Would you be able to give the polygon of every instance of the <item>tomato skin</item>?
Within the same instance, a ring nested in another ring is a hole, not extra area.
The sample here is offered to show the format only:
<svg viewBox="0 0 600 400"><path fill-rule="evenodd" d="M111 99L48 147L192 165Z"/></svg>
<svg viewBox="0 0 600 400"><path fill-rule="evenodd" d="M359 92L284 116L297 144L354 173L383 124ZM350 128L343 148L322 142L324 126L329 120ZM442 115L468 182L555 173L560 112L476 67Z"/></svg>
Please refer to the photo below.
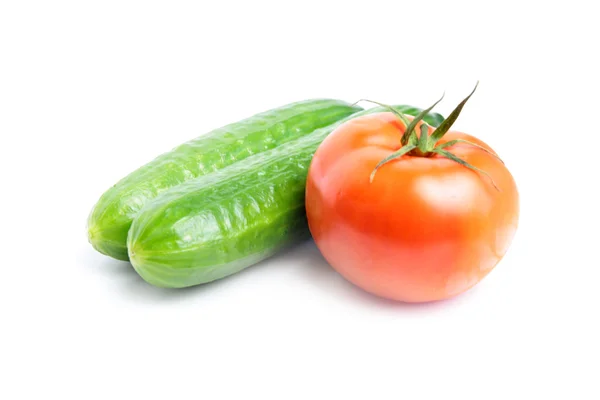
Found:
<svg viewBox="0 0 600 400"><path fill-rule="evenodd" d="M400 138L406 127L391 113L379 113L356 118L338 127L319 147L309 169L306 193L306 207L310 230L319 249L330 265L349 281L365 290L381 297L408 302L424 302L445 299L466 291L485 277L504 256L517 229L519 209L518 191L512 175L501 161L484 151L468 144L458 144L445 149L489 174L499 189L495 188L488 177L441 156L425 157L404 156L381 166L370 183L369 177L378 162L401 147ZM463 138L493 151L488 145L473 137L459 132L448 132L438 143Z"/></svg>

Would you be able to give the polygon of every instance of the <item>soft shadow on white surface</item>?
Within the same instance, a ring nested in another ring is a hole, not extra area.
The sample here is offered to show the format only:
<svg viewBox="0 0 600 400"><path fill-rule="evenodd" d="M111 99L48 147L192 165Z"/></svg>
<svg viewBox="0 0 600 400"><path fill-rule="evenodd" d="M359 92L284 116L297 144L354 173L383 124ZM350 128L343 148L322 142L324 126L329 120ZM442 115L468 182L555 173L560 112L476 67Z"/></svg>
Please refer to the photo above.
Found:
<svg viewBox="0 0 600 400"><path fill-rule="evenodd" d="M149 303L160 303L185 301L195 298L199 299L225 291L235 291L237 285L247 280L274 279L269 273L282 273L275 278L280 279L282 285L300 284L307 292L318 291L320 296L334 298L338 301L348 303L355 303L360 306L393 309L420 310L427 309L436 309L455 305L476 294L476 288L453 299L429 303L403 303L381 298L364 291L346 280L331 267L320 253L312 238L299 245L282 251L272 257L229 277L205 284L181 289L167 289L152 286L143 280L136 272L130 263L95 254L87 254L85 264L104 280L111 291L136 302Z"/></svg>

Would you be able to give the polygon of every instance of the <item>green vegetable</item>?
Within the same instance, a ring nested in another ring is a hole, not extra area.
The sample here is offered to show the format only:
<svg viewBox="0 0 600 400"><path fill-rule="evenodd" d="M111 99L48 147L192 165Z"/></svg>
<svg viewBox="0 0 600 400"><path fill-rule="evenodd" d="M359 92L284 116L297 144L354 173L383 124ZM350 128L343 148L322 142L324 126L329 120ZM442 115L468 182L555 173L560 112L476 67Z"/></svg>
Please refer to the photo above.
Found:
<svg viewBox="0 0 600 400"><path fill-rule="evenodd" d="M156 286L176 288L206 283L233 274L270 256L285 246L309 237L304 205L305 184L309 165L315 151L324 138L344 121L340 121L330 126L317 130L309 135L233 165L220 171L175 187L146 205L134 221L130 230L127 243L131 262L138 273L148 282ZM354 114L347 119L370 113L385 111L382 107ZM433 125L440 119L438 113L425 117L426 121ZM398 105L397 110L417 113L421 110Z"/></svg>
<svg viewBox="0 0 600 400"><path fill-rule="evenodd" d="M121 260L128 260L126 244L128 231L134 218L142 207L160 193L184 182L216 171L258 153L264 152L301 137L317 129L329 125L362 109L339 100L317 99L294 103L259 114L238 122L223 127L181 145L138 169L123 179L103 194L88 218L88 239L95 249L102 253Z"/></svg>

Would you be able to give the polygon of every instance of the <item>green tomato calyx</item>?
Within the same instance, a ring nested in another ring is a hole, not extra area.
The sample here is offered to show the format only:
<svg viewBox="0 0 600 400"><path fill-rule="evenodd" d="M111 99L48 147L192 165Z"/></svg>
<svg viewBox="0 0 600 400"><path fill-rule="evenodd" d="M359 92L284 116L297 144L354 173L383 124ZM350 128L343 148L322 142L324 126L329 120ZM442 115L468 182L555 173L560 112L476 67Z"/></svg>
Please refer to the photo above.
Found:
<svg viewBox="0 0 600 400"><path fill-rule="evenodd" d="M378 170L387 163L393 160L398 159L406 155L416 157L431 157L435 155L441 156L456 162L472 170L480 173L486 176L497 190L499 189L495 182L488 173L472 165L445 149L459 143L469 144L482 150L502 161L498 156L487 149L475 143L462 139L458 139L439 144L440 139L446 134L457 119L466 103L476 90L479 83L478 81L471 93L464 99L457 106L447 118L445 118L433 132L429 135L429 127L423 119L444 98L444 95L430 107L421 111L411 122L402 113L391 106L382 103L366 100L379 105L387 109L400 119L406 128L401 138L401 145L400 149L381 160L375 167L370 176L370 182L372 182ZM420 134L417 136L417 127L421 121Z"/></svg>

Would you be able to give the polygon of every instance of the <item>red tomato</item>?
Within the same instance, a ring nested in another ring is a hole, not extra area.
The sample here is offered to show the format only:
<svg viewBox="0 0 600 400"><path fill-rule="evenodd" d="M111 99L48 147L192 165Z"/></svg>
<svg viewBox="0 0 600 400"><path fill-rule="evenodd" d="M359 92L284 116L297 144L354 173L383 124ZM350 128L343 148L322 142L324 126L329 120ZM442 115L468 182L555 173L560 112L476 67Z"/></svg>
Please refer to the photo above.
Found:
<svg viewBox="0 0 600 400"><path fill-rule="evenodd" d="M406 126L391 111L356 118L341 125L319 147L309 169L306 193L306 206L310 230L319 249L330 265L349 281L365 290L381 297L408 302L424 302L449 298L469 289L489 273L505 254L517 229L519 209L518 193L515 181L503 163L492 154L471 144L455 144L444 149L490 175L482 174L438 154L430 154L426 157L410 153L380 166L370 183L370 175L380 161L399 149ZM476 138L463 133L450 131L438 141L438 145L457 139L464 139L493 152L489 146Z"/></svg>

